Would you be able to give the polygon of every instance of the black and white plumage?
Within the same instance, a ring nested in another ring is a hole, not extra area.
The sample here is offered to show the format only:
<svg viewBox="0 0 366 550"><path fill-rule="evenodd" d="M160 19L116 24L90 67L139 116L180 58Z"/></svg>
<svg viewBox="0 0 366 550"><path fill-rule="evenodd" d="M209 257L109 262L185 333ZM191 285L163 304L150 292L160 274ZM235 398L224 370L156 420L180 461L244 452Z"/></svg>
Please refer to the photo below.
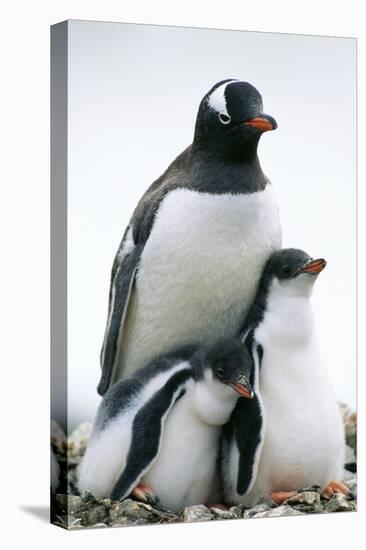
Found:
<svg viewBox="0 0 366 550"><path fill-rule="evenodd" d="M154 358L191 343L210 345L218 338L236 336L243 322L255 292L261 270L270 254L281 246L281 230L278 210L270 182L262 171L257 154L257 146L262 133L277 128L275 120L262 112L262 97L251 84L235 80L218 82L204 97L198 111L193 143L177 157L160 178L154 182L141 199L133 215L116 256L112 271L107 324L101 355L102 376L97 390L102 396L113 382L134 372Z"/></svg>
<svg viewBox="0 0 366 550"><path fill-rule="evenodd" d="M242 337L252 355L255 375L254 386L256 403L238 403L224 436L223 455L224 493L227 500L233 503L253 504L261 495L292 491L317 484L324 490L333 480L342 480L345 447L343 426L336 397L322 360L317 341L310 298L315 280L327 263L322 259L313 260L304 251L293 249L285 249L275 252L270 258L264 271L256 298L247 318Z"/></svg>
<svg viewBox="0 0 366 550"><path fill-rule="evenodd" d="M218 496L220 477L218 465L219 447L222 427L229 419L239 396L253 397L249 381L252 365L249 353L239 341L234 339L224 339L209 348L188 348L154 361L129 378L116 382L105 395L98 411L92 435L80 467L79 478L79 487L81 494L88 490L101 499L110 496L115 500L124 499L140 482L152 488L164 507L177 511L188 505L204 503Z"/></svg>
<svg viewBox="0 0 366 550"><path fill-rule="evenodd" d="M230 420L224 427L220 457L220 463L224 498L228 503L238 502L241 497L249 492L253 486L256 479L263 441L265 426L265 413L262 400L258 388L258 372L255 372L256 367L253 362L253 371L251 379L253 390L253 400L239 399L232 413Z"/></svg>

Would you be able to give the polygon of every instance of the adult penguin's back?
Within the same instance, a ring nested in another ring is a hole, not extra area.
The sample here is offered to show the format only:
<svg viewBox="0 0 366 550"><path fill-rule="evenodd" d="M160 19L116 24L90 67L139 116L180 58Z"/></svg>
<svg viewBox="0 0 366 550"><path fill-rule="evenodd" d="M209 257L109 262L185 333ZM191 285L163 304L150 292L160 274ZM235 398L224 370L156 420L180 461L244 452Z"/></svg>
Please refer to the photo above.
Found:
<svg viewBox="0 0 366 550"><path fill-rule="evenodd" d="M254 295L263 266L271 253L281 247L281 230L278 210L269 180L262 172L257 154L258 142L263 132L277 128L275 120L262 112L262 97L250 83L227 79L217 84L205 95L199 107L193 143L171 164L163 175L151 185L136 208L116 256L112 272L108 320L101 356L102 376L97 390L103 395L113 381L133 372L155 357L188 343L210 344L220 337L235 336L242 325Z"/></svg>

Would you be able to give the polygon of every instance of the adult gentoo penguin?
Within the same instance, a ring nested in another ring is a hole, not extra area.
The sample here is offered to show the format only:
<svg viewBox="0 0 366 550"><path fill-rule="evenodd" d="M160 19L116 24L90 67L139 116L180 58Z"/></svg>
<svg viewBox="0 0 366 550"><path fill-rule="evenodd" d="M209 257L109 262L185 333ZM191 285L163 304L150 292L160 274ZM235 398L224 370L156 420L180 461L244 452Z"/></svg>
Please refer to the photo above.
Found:
<svg viewBox="0 0 366 550"><path fill-rule="evenodd" d="M113 382L132 373L155 357L190 343L209 344L221 337L233 336L238 333L254 296L260 273L270 253L281 246L281 230L278 210L269 181L262 171L257 154L257 146L262 133L277 128L275 120L262 112L262 97L250 83L234 80L226 80L216 84L202 99L198 112L193 143L177 157L162 176L152 184L141 199L126 230L112 269L107 325L101 355L102 374L97 391L102 395Z"/></svg>
<svg viewBox="0 0 366 550"><path fill-rule="evenodd" d="M344 431L338 404L319 351L310 298L316 278L327 264L323 259L312 260L303 250L285 249L272 254L264 271L256 298L245 324L243 337L253 357L255 377L252 381L257 399L252 404L239 400L225 434L223 452L224 492L227 500L234 503L253 504L262 494L272 494L272 499L279 503L293 495L296 490L314 485L320 486L326 497L337 491L347 494L348 490L341 482L344 462L345 444Z"/></svg>
<svg viewBox="0 0 366 550"><path fill-rule="evenodd" d="M218 466L219 444L223 424L227 422L239 397L251 398L253 394L249 381L252 363L248 350L237 339L223 339L209 348L199 348L195 353L192 347L154 361L130 377L115 383L105 395L97 414L93 432L80 468L79 485L82 494L87 490L99 498L110 497L114 500L123 499L132 492L138 497L151 500L158 497L162 505L174 511L179 511L186 506L211 501L220 494L220 475Z"/></svg>

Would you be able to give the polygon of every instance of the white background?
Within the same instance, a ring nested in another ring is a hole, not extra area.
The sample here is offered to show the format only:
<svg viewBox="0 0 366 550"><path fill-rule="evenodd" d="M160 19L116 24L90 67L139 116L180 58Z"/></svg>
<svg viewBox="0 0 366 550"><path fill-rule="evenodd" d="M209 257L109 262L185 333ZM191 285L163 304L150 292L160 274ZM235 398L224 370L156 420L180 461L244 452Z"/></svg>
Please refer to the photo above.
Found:
<svg viewBox="0 0 366 550"><path fill-rule="evenodd" d="M360 89L359 120L366 120L364 101L365 88L364 71L366 64L361 12L361 2L308 1L301 4L288 1L263 2L247 5L230 2L186 2L176 6L171 2L138 2L130 3L89 1L65 0L61 2L13 2L3 11L1 41L2 62L1 169L2 196L0 221L2 241L1 300L2 326L2 368L5 375L0 402L2 407L2 435L1 536L4 547L77 548L85 546L93 550L105 545L142 547L146 543L151 548L184 548L188 546L218 548L236 546L304 549L309 547L358 548L363 547L365 486L362 467L365 463L364 432L361 425L361 442L359 449L360 512L353 514L214 523L188 526L169 526L68 533L47 524L49 446L49 25L71 17L76 18L219 27L363 37L359 44ZM358 385L361 393L366 381L364 374L365 354L362 337L365 333L364 308L360 309L359 337L360 343ZM359 253L359 303L365 304L363 285L366 273L360 236ZM362 182L365 178L364 161L360 157L359 188L359 210L365 209L365 195ZM364 419L365 408L359 399L359 415ZM365 232L365 223L360 219L359 236ZM358 145L360 152L365 150L364 136ZM360 124L359 133L365 135Z"/></svg>
<svg viewBox="0 0 366 550"><path fill-rule="evenodd" d="M253 83L262 93L265 111L276 118L279 129L263 136L259 148L260 160L276 191L282 219L285 246L303 248L314 257L326 257L329 266L316 283L313 301L321 350L338 398L355 407L356 373L355 329L356 312L356 43L354 39L181 28L70 21L68 31L69 78L68 115L68 371L69 427L93 418L99 398L95 389L100 377L99 354L104 334L111 265L116 251L134 208L146 189L191 141L199 102L213 84L225 78L239 78Z"/></svg>

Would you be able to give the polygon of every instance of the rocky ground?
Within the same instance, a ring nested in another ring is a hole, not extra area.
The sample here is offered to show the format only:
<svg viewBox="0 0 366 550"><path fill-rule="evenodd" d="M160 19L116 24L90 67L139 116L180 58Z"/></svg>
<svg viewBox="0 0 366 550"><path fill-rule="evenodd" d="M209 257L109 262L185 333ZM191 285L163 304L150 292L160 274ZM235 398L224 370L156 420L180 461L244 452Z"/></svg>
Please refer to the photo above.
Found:
<svg viewBox="0 0 366 550"><path fill-rule="evenodd" d="M128 498L121 502L116 502L109 499L97 500L91 493L80 498L76 486L77 467L83 455L90 433L91 425L87 423L80 424L67 440L64 433L56 423L52 421L51 440L52 453L58 464L58 479L52 481L53 491L51 499L51 519L53 523L67 529L97 528L169 523L205 521L244 518L258 518L349 511L356 511L357 507L356 457L357 429L357 416L346 405L340 404L345 426L347 448L344 481L351 491L348 497L338 494L327 500L322 497L318 487L304 488L283 504L278 507L268 495L263 497L252 507L241 505L232 507L227 510L199 505L186 507L179 516L165 509L157 508Z"/></svg>

